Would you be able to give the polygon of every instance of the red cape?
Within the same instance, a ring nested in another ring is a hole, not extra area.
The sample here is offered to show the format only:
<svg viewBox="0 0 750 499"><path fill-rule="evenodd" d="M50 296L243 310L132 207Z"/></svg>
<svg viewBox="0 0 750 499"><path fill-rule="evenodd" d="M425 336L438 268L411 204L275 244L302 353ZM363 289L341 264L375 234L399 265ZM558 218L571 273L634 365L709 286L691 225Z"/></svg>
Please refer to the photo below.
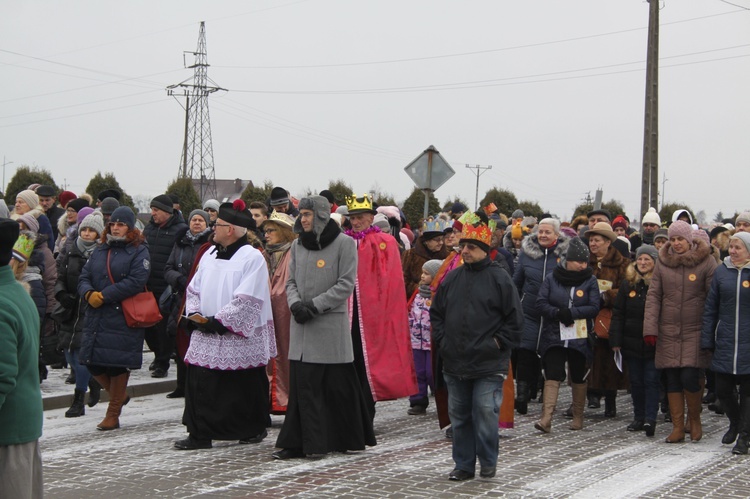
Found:
<svg viewBox="0 0 750 499"><path fill-rule="evenodd" d="M391 400L409 396L418 392L408 322L405 289L400 254L395 240L392 236L377 232L367 234L358 244L358 268L356 288L361 337L368 380L375 401ZM352 318L352 302L350 298L349 305Z"/></svg>

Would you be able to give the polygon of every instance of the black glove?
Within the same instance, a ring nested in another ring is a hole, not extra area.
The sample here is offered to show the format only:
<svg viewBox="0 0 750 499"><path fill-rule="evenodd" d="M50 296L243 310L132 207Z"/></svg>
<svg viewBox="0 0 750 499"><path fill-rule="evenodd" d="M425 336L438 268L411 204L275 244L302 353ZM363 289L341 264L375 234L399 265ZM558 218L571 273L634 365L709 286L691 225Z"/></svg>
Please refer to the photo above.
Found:
<svg viewBox="0 0 750 499"><path fill-rule="evenodd" d="M208 322L204 324L200 324L200 330L207 333L214 333L222 335L230 331L219 321L213 317L208 317Z"/></svg>
<svg viewBox="0 0 750 499"><path fill-rule="evenodd" d="M566 326L570 326L574 324L574 321L572 317L572 311L568 308L559 309L558 316L559 314L559 321Z"/></svg>
<svg viewBox="0 0 750 499"><path fill-rule="evenodd" d="M304 303L304 306L314 315L318 315L318 313L319 313L317 309L314 305L312 301L308 301Z"/></svg>
<svg viewBox="0 0 750 499"><path fill-rule="evenodd" d="M59 291L55 297L58 302L66 309L74 309L77 301L74 296L64 291Z"/></svg>
<svg viewBox="0 0 750 499"><path fill-rule="evenodd" d="M295 317L304 307L304 306L301 301L297 301L299 302L296 302L290 306L290 310Z"/></svg>

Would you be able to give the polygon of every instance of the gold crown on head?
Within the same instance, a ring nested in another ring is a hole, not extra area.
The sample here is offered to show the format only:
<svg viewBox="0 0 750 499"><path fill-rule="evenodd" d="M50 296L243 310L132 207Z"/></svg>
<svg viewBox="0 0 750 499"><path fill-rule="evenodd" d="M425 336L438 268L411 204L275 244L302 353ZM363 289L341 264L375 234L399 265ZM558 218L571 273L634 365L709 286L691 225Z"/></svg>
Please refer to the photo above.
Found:
<svg viewBox="0 0 750 499"><path fill-rule="evenodd" d="M350 196L345 196L345 200L347 205L347 209L350 214L357 213L362 212L360 213L368 212L372 213L374 211L372 201L369 195L365 194L359 197L354 194Z"/></svg>

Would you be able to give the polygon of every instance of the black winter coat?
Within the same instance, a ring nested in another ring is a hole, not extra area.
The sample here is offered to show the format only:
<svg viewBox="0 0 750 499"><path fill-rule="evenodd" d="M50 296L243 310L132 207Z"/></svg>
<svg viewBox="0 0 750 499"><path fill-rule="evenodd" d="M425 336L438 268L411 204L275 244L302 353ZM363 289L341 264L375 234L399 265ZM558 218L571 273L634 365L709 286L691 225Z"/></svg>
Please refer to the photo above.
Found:
<svg viewBox="0 0 750 499"><path fill-rule="evenodd" d="M190 240L188 237L189 231L186 227L185 230L180 232L172 252L166 265L164 275L166 282L172 289L173 293L176 293L175 299L173 299L171 309L162 311L163 315L168 316L167 327L168 332L172 335L176 334L177 321L180 307L184 298L189 276L195 262L196 256L201 246L209 240L210 232L203 234L195 240Z"/></svg>
<svg viewBox="0 0 750 499"><path fill-rule="evenodd" d="M58 263L58 277L55 287L55 295L61 304L68 300L73 300L74 304L71 310L71 315L69 319L61 322L59 329L59 348L77 350L80 346L85 314L85 309L78 293L78 285L83 268L88 259L83 254L76 244L77 237L66 252L61 252L62 259Z"/></svg>
<svg viewBox="0 0 750 499"><path fill-rule="evenodd" d="M475 378L499 374L507 374L511 349L519 344L523 323L523 314L517 291L509 274L488 257L477 263L463 265L448 273L436 292L430 311L433 345L442 359L444 373L465 378Z"/></svg>
<svg viewBox="0 0 750 499"><path fill-rule="evenodd" d="M643 339L643 329L645 306L650 280L650 273L645 280L635 269L635 263L631 263L626 272L626 278L622 281L615 300L609 334L609 342L611 347L620 347L622 352L623 356L646 360L655 358L655 347L647 345Z"/></svg>
<svg viewBox="0 0 750 499"><path fill-rule="evenodd" d="M166 265L179 234L183 234L187 226L180 213L176 211L174 215L162 226L157 225L152 218L144 230L144 235L148 244L148 248L151 264L151 272L148 283L148 287L158 298L168 286L164 276Z"/></svg>

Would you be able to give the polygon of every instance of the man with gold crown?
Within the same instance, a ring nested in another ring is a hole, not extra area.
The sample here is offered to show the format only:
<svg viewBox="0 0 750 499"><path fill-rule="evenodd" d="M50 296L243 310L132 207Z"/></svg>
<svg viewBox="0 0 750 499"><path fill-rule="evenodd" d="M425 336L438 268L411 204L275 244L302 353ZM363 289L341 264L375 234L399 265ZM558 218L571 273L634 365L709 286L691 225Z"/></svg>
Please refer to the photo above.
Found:
<svg viewBox="0 0 750 499"><path fill-rule="evenodd" d="M405 251L402 256L402 263L407 299L409 299L416 290L420 281L422 271L422 267L428 260L437 259L444 260L448 255L448 250L444 244L444 232L447 226L447 221L439 218L433 220L424 222L422 233L415 242L414 246L410 249Z"/></svg>
<svg viewBox="0 0 750 499"><path fill-rule="evenodd" d="M357 279L354 292L349 302L354 353L354 363L367 401L370 418L374 418L376 401L391 400L409 396L418 391L408 324L405 288L399 250L394 238L381 232L377 226L372 225L375 213L370 197L366 193L363 197L346 196L347 207L352 228L345 232L357 243L358 259Z"/></svg>
<svg viewBox="0 0 750 499"><path fill-rule="evenodd" d="M502 398L504 377L508 375L510 352L519 342L523 323L523 314L517 291L509 274L489 258L491 237L494 229L483 212L466 213L461 219L463 225L460 243L463 264L448 274L438 288L430 312L433 346L439 353L442 363L442 374L448 389L448 403L450 419L453 427L453 459L456 467L449 475L449 480L460 481L474 478L477 457L480 462L480 477L487 478L495 477L498 454L498 415Z"/></svg>

